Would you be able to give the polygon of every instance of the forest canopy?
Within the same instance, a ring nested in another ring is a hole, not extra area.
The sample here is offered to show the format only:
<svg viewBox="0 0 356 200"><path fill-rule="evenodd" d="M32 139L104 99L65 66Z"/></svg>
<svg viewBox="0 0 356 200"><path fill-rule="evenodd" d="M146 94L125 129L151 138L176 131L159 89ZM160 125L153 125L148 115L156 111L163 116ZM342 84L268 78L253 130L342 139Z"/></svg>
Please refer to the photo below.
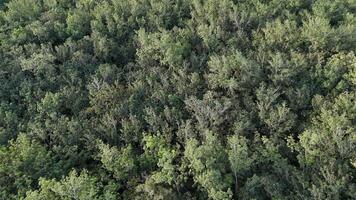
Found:
<svg viewBox="0 0 356 200"><path fill-rule="evenodd" d="M356 0L0 0L0 200L115 200L124 199L199 200L206 199L219 200L236 199L277 200L290 199L343 200L356 199Z"/></svg>

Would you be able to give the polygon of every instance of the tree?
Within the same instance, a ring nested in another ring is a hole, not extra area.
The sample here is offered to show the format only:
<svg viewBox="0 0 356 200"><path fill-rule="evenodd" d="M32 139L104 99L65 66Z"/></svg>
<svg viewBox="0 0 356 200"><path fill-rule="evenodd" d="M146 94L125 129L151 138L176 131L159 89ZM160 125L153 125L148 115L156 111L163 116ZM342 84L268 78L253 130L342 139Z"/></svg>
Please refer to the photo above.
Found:
<svg viewBox="0 0 356 200"><path fill-rule="evenodd" d="M234 177L235 185L235 195L238 195L239 191L239 186L241 181L238 179L246 177L246 173L251 167L251 165L253 161L253 157L251 157L247 144L247 139L243 137L236 135L234 135L230 137L229 136L228 141L229 147L227 152L230 163L230 167Z"/></svg>
<svg viewBox="0 0 356 200"><path fill-rule="evenodd" d="M42 178L39 183L40 183L40 189L38 190L27 192L25 200L35 200L55 199L53 200L68 199L80 200L91 199L95 200L98 199L116 199L120 198L115 194L115 191L113 185L109 185L103 186L99 184L98 180L94 177L90 176L86 170L84 170L79 174L75 171L71 171L68 176L64 177L59 181L53 180L47 180Z"/></svg>
<svg viewBox="0 0 356 200"><path fill-rule="evenodd" d="M355 92L350 93L345 93L341 94L334 99L330 101L322 99L320 96L315 98L316 107L320 107L320 111L313 119L312 123L300 137L300 143L301 147L299 157L300 162L305 170L308 170L311 175L310 177L311 185L309 189L313 199L339 199L352 198L355 194L355 187L353 174L355 171L353 164L355 157L355 144L353 120L355 119Z"/></svg>
<svg viewBox="0 0 356 200"><path fill-rule="evenodd" d="M57 164L51 152L49 152L42 146L38 143L29 139L26 135L20 134L17 139L10 142L8 147L0 146L0 157L2 161L0 165L0 177L1 198L17 199L23 197L27 190L35 189L38 185L38 180L45 177L50 178L57 177L63 173L59 164Z"/></svg>
<svg viewBox="0 0 356 200"><path fill-rule="evenodd" d="M194 181L200 185L204 191L206 191L209 198L214 199L232 199L232 192L230 186L232 181L228 174L226 170L227 164L227 156L223 149L223 148L218 139L212 132L206 130L204 140L201 145L196 139L191 139L187 141L186 148L184 154L189 163L189 166L192 171L192 174L194 178Z"/></svg>

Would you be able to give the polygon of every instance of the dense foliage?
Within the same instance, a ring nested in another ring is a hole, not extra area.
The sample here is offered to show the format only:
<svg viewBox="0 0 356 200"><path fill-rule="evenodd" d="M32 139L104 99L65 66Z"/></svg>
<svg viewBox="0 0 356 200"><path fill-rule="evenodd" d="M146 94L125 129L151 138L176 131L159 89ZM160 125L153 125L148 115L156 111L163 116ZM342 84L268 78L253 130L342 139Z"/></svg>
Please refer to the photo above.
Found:
<svg viewBox="0 0 356 200"><path fill-rule="evenodd" d="M356 198L356 57L356 0L40 0L1 0L0 5L0 199L47 200L105 200L128 199L257 199L288 199L343 200Z"/></svg>

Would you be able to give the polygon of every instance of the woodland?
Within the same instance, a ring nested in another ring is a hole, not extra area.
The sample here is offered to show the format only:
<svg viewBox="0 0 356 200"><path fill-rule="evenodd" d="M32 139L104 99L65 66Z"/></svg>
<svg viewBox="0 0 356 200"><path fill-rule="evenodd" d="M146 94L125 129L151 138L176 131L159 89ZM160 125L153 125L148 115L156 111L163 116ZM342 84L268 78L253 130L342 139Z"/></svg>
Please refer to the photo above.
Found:
<svg viewBox="0 0 356 200"><path fill-rule="evenodd" d="M0 200L230 200L351 200L356 198L356 0L0 0Z"/></svg>

